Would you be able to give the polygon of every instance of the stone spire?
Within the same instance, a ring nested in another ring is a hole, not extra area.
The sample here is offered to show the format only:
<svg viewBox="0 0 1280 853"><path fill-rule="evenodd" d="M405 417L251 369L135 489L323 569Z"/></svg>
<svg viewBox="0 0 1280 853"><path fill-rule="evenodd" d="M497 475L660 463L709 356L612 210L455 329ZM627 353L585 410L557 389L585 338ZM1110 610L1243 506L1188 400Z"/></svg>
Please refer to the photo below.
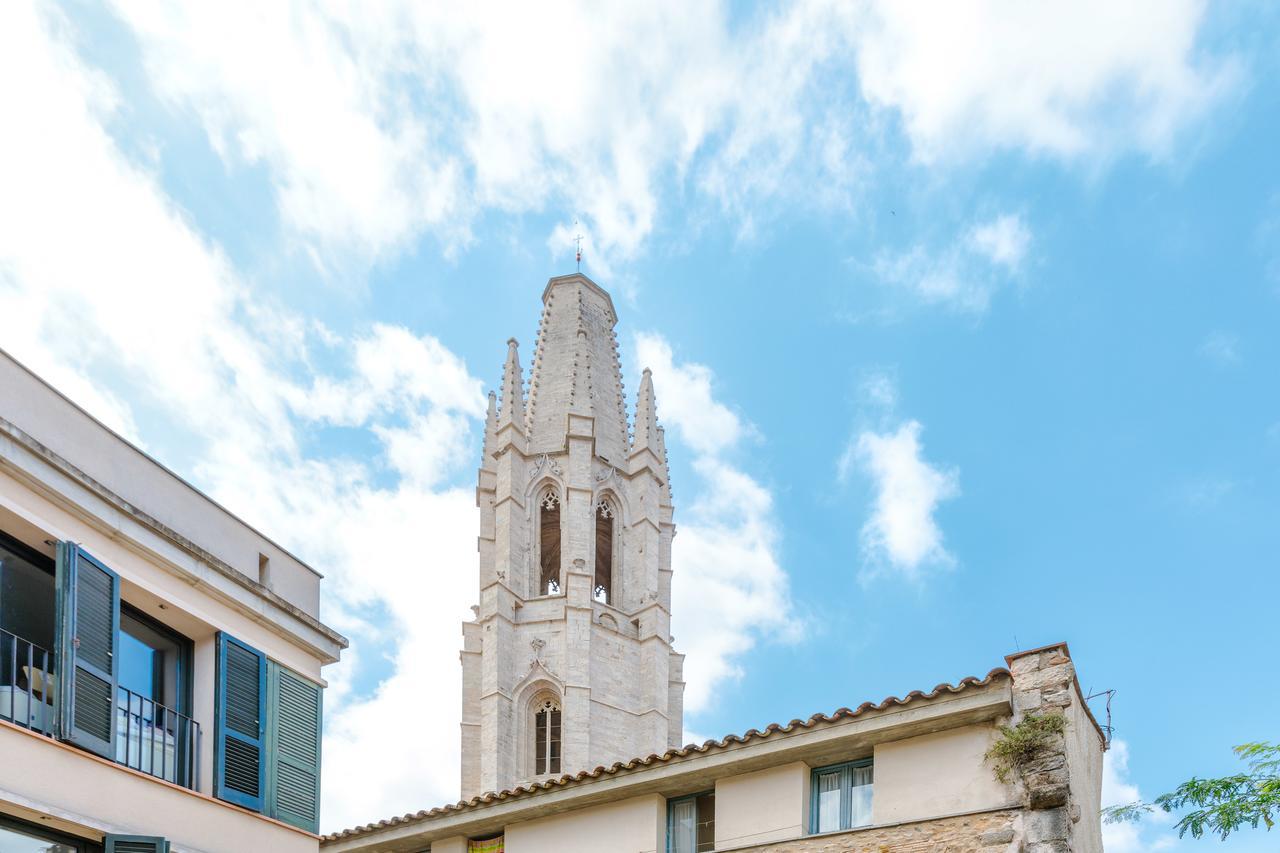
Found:
<svg viewBox="0 0 1280 853"><path fill-rule="evenodd" d="M493 464L493 455L497 449L497 394L491 390L488 394L488 403L485 423L481 467L487 470L492 470Z"/></svg>
<svg viewBox="0 0 1280 853"><path fill-rule="evenodd" d="M615 332L616 315L610 296L583 274L573 274L550 279L543 295L544 306L536 345L529 390L528 433L531 453L554 453L565 449L569 415L593 418L596 454L615 465L623 464L628 453L627 422Z"/></svg>
<svg viewBox="0 0 1280 853"><path fill-rule="evenodd" d="M651 371L645 367L642 377L637 401L634 434L632 445L632 455L648 450L657 455L659 447L655 397L653 387Z"/></svg>
<svg viewBox="0 0 1280 853"><path fill-rule="evenodd" d="M508 351L503 375L501 409L497 421L497 429L513 424L523 432L525 425L525 414L522 384L523 380L521 367L518 354L518 343L515 338L509 338L508 343Z"/></svg>

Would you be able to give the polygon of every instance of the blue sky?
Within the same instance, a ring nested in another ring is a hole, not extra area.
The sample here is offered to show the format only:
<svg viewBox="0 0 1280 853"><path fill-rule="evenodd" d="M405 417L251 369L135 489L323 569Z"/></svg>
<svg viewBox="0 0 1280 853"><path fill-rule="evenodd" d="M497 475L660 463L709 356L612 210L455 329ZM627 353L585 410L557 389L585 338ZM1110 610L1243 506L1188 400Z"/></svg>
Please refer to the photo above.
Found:
<svg viewBox="0 0 1280 853"><path fill-rule="evenodd" d="M496 386L508 335L521 340L527 365L546 278L572 269L572 234L585 234L585 271L614 293L629 389L649 365L670 436L677 511L675 636L689 656L689 737L718 735L983 673L1015 649L1069 640L1086 689L1116 689L1107 797L1155 796L1188 776L1232 770L1231 745L1279 736L1273 643L1280 527L1280 335L1280 17L1262 4L1144 3L1051 8L978 2L945 7L671 4L607 11L566 3L471 16L390 4L360 10L300 1L286 12L230 3L182 10L161 2L6 4L0 23L0 310L3 346L99 416L328 573L326 618L354 640L344 663L329 670L325 826L334 828L436 804L456 797L458 627L475 595L473 488L485 391ZM1111 830L1108 850L1264 850L1265 833L1176 844L1165 821ZM384 721L417 712L433 733L406 751ZM712 602L713 619L685 615Z"/></svg>

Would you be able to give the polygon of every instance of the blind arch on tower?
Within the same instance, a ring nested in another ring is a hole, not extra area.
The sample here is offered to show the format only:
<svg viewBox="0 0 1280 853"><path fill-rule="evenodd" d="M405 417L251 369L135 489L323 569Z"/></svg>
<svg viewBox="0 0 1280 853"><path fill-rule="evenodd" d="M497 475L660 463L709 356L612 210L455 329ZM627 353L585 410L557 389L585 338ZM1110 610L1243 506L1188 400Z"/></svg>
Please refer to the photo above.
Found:
<svg viewBox="0 0 1280 853"><path fill-rule="evenodd" d="M538 560L537 586L535 592L536 596L560 594L562 587L561 566L562 556L562 545L561 500L557 489L551 485L540 490L535 512L538 520L536 541Z"/></svg>
<svg viewBox="0 0 1280 853"><path fill-rule="evenodd" d="M617 552L618 505L611 495L606 494L599 497L594 505L595 555L592 594L595 601L611 604L615 599L615 586L614 582Z"/></svg>

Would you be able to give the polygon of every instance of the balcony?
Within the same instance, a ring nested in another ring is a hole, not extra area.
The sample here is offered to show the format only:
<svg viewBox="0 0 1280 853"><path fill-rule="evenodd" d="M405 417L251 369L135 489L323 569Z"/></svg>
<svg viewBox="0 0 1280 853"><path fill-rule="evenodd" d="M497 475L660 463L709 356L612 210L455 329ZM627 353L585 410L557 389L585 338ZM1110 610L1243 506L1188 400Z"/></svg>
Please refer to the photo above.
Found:
<svg viewBox="0 0 1280 853"><path fill-rule="evenodd" d="M36 732L52 736L54 732L53 657L48 650L0 628L0 718Z"/></svg>
<svg viewBox="0 0 1280 853"><path fill-rule="evenodd" d="M151 699L118 686L115 711L114 761L121 765L192 790L198 790L201 730L197 722ZM51 737L56 736L55 661L51 652L10 632L0 629L0 718L21 727Z"/></svg>
<svg viewBox="0 0 1280 853"><path fill-rule="evenodd" d="M161 704L122 687L117 688L115 759L117 763L193 790L198 790L201 729L197 722Z"/></svg>

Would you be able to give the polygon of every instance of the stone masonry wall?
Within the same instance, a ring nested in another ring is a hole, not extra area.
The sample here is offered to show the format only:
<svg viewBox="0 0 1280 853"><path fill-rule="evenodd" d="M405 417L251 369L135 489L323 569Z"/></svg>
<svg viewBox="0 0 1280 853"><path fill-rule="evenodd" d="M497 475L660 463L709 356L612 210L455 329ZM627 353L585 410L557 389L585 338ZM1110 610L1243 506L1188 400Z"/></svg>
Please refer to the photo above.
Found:
<svg viewBox="0 0 1280 853"><path fill-rule="evenodd" d="M1019 837L1021 817L1018 809L992 812L813 836L739 849L745 853L777 853L799 851L806 853L1002 853L1019 849L1015 839Z"/></svg>
<svg viewBox="0 0 1280 853"><path fill-rule="evenodd" d="M1020 769L1027 810L1024 817L1025 853L1101 853L1101 849L1091 850L1090 833L1076 833L1075 826L1082 814L1080 804L1072 801L1070 774L1075 769L1069 766L1065 737L1057 734L1038 757ZM1066 713L1078 697L1074 666L1065 645L1056 645L1010 656L1007 660L1013 679L1013 704L1015 724L1027 714Z"/></svg>

